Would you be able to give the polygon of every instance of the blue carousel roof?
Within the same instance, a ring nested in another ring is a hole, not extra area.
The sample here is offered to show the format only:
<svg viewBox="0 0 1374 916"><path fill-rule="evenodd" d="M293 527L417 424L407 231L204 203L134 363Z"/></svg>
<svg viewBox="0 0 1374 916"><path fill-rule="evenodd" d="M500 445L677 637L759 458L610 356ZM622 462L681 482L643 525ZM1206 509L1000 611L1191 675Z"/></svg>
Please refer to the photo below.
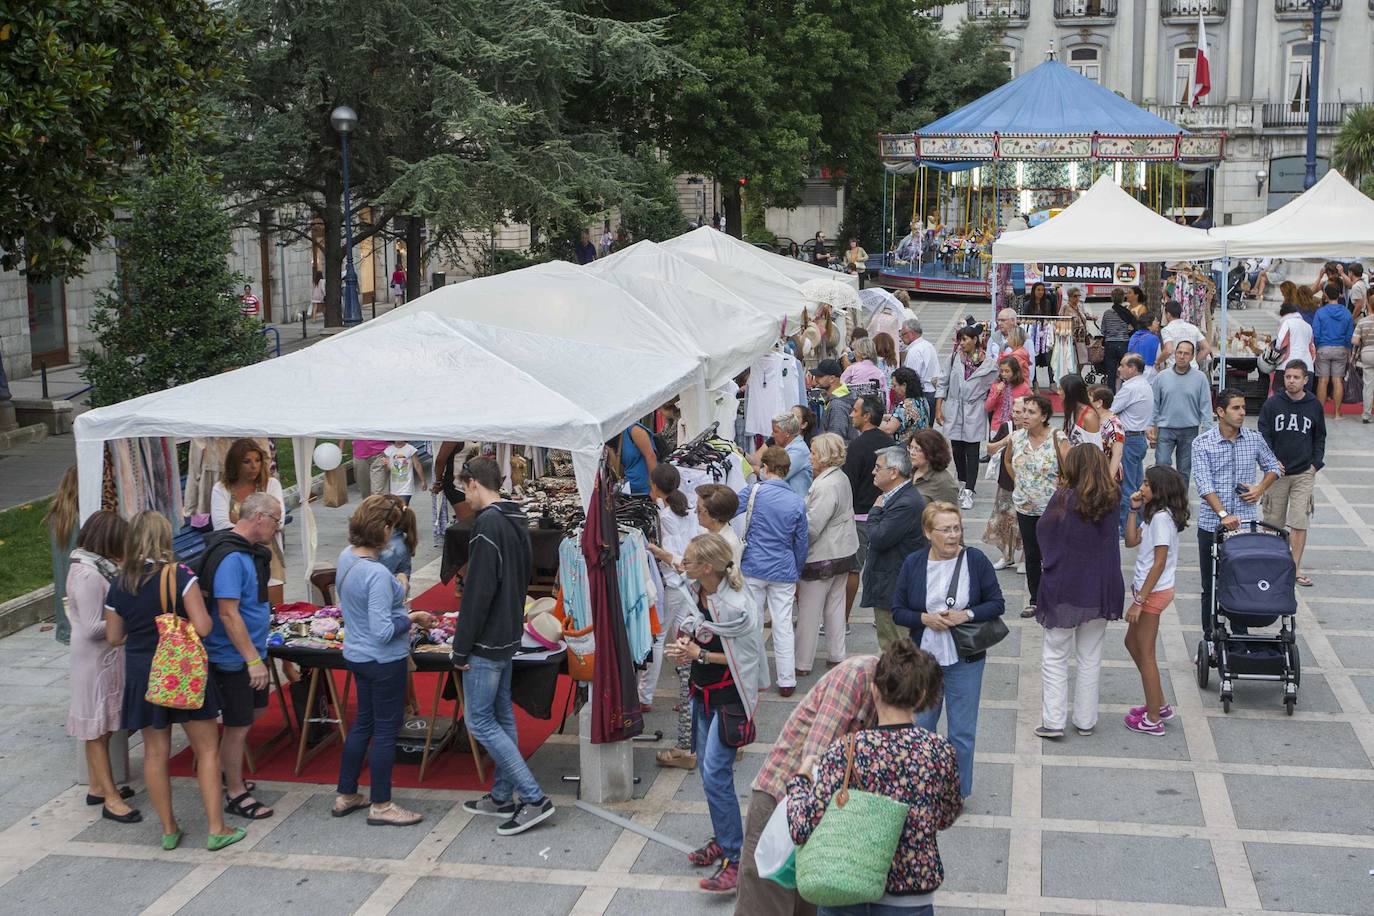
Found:
<svg viewBox="0 0 1374 916"><path fill-rule="evenodd" d="M1055 60L1047 60L1026 73L971 103L927 125L916 132L919 136L1012 134L1041 136L1098 134L1118 136L1153 137L1187 135L1187 131L1147 111Z"/></svg>

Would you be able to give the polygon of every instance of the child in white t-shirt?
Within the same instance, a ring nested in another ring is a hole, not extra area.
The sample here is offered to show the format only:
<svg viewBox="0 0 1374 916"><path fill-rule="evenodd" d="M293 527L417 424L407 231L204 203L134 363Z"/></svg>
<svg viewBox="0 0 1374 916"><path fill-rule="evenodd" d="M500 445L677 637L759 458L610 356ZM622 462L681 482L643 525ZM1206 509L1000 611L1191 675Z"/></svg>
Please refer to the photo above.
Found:
<svg viewBox="0 0 1374 916"><path fill-rule="evenodd" d="M417 449L404 440L396 440L382 452L387 462L388 476L388 494L401 497L408 505L418 483L419 488L423 489L425 485L423 467L417 454Z"/></svg>
<svg viewBox="0 0 1374 916"><path fill-rule="evenodd" d="M1160 615L1173 600L1179 538L1189 519L1188 484L1184 477L1171 467L1156 465L1147 470L1140 489L1130 497L1130 508L1126 519L1125 546L1138 548L1132 583L1132 602L1126 613L1128 624L1125 645L1140 671L1146 703L1133 709L1124 717L1127 729L1159 737L1165 733L1163 721L1173 718L1173 709L1165 702L1155 654Z"/></svg>

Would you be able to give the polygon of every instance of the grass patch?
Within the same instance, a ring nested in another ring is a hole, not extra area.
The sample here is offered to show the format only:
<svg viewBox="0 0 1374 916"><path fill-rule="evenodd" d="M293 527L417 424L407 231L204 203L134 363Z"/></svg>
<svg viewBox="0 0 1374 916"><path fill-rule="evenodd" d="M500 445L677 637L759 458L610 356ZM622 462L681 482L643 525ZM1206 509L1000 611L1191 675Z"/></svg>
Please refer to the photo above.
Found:
<svg viewBox="0 0 1374 916"><path fill-rule="evenodd" d="M0 602L8 601L46 585L52 581L52 563L48 531L43 521L50 499L43 499L0 512Z"/></svg>

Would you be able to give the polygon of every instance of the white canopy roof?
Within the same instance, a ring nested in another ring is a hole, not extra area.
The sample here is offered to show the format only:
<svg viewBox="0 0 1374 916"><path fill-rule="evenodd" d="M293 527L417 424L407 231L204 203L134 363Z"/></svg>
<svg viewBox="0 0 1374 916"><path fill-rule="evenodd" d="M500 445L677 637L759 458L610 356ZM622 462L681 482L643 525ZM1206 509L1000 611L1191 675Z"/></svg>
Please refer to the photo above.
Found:
<svg viewBox="0 0 1374 916"><path fill-rule="evenodd" d="M708 233L701 240L719 249L732 247L743 249L743 253L755 258L758 262L788 277L799 285L810 280L829 280L845 283L857 291L860 285L858 276L833 270L787 256L767 251L743 240L709 227L702 227L687 233L683 237Z"/></svg>
<svg viewBox="0 0 1374 916"><path fill-rule="evenodd" d="M1349 258L1374 257L1374 202L1333 169L1329 171L1308 190L1277 210L1255 221L1237 226L1218 227L1210 231L1212 236L1223 241L1232 257Z"/></svg>
<svg viewBox="0 0 1374 916"><path fill-rule="evenodd" d="M683 258L758 309L781 323L785 319L790 329L799 323L802 311L811 305L800 291L800 284L772 266L772 262L764 259L767 254L718 230L702 227L665 242L661 246L673 254Z"/></svg>
<svg viewBox="0 0 1374 916"><path fill-rule="evenodd" d="M411 311L386 321L379 319L301 351L82 414L75 423L84 517L100 505L102 442L107 439L148 436L275 436L360 438L471 439L557 447L573 451L584 496L589 493L602 443L685 388L702 382L701 362L690 355L627 349L478 324L422 311ZM308 453L297 462L308 474Z"/></svg>
<svg viewBox="0 0 1374 916"><path fill-rule="evenodd" d="M706 354L706 385L710 388L718 387L751 365L778 339L778 323L686 261L651 241L643 241L585 266L585 270L633 295L657 313L659 317L693 341L697 349Z"/></svg>
<svg viewBox="0 0 1374 916"><path fill-rule="evenodd" d="M1108 175L1102 175L1093 186L1059 214L1034 228L1004 233L993 245L993 262L1128 262L1220 258L1225 252L1222 240L1209 235L1206 231L1179 225L1157 214L1122 190Z"/></svg>

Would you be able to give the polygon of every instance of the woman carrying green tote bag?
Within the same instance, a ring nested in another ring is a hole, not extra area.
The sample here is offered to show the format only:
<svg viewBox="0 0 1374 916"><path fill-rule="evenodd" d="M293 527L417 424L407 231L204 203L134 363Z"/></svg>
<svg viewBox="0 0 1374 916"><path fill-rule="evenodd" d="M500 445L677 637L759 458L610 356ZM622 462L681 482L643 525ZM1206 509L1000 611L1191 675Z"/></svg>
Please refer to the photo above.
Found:
<svg viewBox="0 0 1374 916"><path fill-rule="evenodd" d="M944 879L935 834L953 824L963 808L954 747L943 737L912 724L916 713L932 707L941 695L942 671L934 658L905 638L894 643L878 660L872 689L879 723L832 745L819 761L809 757L787 784L787 815L792 838L796 845L796 886L802 898L818 906L818 916L932 916L934 893Z"/></svg>

